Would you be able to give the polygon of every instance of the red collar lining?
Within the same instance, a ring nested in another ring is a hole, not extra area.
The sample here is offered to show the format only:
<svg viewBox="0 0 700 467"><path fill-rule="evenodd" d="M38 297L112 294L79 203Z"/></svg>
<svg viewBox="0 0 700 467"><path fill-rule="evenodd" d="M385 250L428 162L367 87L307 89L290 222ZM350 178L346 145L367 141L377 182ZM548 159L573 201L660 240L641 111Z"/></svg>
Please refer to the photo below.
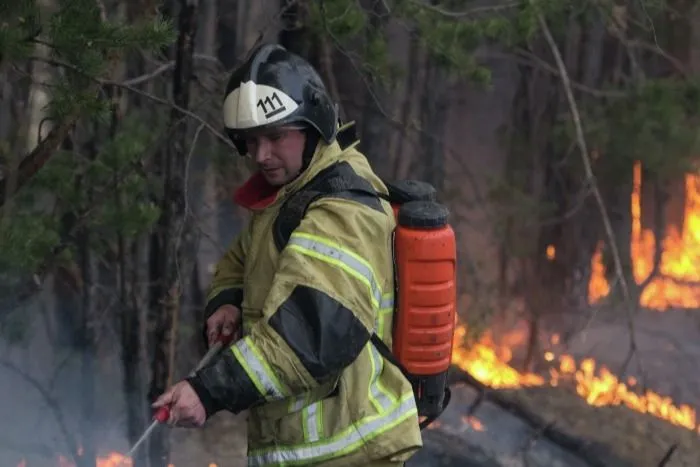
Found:
<svg viewBox="0 0 700 467"><path fill-rule="evenodd" d="M252 176L239 188L234 193L234 202L242 207L254 210L258 210L263 209L273 203L276 198L279 191L279 187L272 186L266 181L260 172Z"/></svg>

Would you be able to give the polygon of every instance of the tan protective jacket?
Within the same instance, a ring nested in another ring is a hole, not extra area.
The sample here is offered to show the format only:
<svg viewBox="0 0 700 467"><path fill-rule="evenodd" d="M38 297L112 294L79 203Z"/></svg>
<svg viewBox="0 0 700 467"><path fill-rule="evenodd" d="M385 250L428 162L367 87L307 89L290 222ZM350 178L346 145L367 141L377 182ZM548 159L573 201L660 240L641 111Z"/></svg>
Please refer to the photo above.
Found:
<svg viewBox="0 0 700 467"><path fill-rule="evenodd" d="M363 465L375 460L407 460L422 444L414 396L410 383L397 368L384 359L368 339L374 330L390 347L394 284L391 239L395 221L390 205L379 198L323 197L312 204L280 254L273 239L273 224L283 202L322 170L344 161L379 192L386 193L386 187L372 171L365 157L355 149L356 142L342 150L337 140L331 146L320 142L306 172L264 201L263 190L252 188L261 182L254 177L242 189L259 193L258 201L246 203L252 210L252 219L217 266L208 297L210 310L229 302L240 306L243 313L244 336L214 365L199 373L194 385L209 412L225 408L236 413L249 408L249 466L306 465Z"/></svg>

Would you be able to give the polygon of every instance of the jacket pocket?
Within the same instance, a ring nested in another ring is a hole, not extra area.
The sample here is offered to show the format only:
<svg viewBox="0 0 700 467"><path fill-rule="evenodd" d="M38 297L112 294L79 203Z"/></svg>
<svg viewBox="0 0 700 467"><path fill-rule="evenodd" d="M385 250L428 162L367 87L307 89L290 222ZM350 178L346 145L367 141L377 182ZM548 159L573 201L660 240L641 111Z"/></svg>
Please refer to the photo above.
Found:
<svg viewBox="0 0 700 467"><path fill-rule="evenodd" d="M290 398L287 402L286 413L275 420L270 420L272 427L276 434L277 441L283 445L291 445L312 443L323 439L326 435L326 430L324 426L324 414L328 407L336 405L327 403L338 395L339 387L339 377L334 380L306 393L294 398Z"/></svg>

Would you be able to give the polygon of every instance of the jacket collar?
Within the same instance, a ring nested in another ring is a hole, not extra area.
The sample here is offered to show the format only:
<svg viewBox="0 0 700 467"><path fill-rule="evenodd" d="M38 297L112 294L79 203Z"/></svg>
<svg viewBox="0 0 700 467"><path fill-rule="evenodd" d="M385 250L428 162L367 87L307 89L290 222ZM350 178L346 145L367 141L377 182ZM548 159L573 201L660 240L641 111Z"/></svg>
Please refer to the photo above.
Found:
<svg viewBox="0 0 700 467"><path fill-rule="evenodd" d="M310 181L321 171L339 160L340 156L345 150L355 147L360 141L354 141L346 147L341 148L338 137L331 144L327 144L321 139L317 145L309 165L306 170L289 183L280 187L269 185L260 172L256 172L239 188L234 193L234 203L251 210L262 210L284 200L291 194L299 190ZM354 121L339 127L339 133L349 129L354 125Z"/></svg>

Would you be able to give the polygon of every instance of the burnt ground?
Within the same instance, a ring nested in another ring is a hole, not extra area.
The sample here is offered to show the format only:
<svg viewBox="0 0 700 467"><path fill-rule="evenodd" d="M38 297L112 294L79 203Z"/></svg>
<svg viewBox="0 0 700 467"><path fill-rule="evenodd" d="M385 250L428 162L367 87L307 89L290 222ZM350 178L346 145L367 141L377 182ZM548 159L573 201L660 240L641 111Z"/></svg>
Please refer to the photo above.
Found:
<svg viewBox="0 0 700 467"><path fill-rule="evenodd" d="M665 467L700 467L700 435L645 414L638 413L624 407L592 407L575 394L573 386L555 388L543 387L500 392L537 414L557 429L589 443L605 467L657 467L672 445L678 445ZM455 398L437 426L425 432L426 448L411 461L410 466L452 465L492 467L511 466L574 467L590 465L577 456L525 428L523 423L511 414L492 404L484 403L472 414L479 420L481 430L466 422L466 414L476 395L472 388L455 386ZM626 374L636 377L657 393L670 396L679 403L686 403L700 410L700 311L670 311L662 313L648 310L639 312L634 321L638 357L632 359ZM175 447L173 458L175 466L207 466L210 461L220 466L245 466L245 414L238 417L222 414L213 419L207 428L198 432L191 430L174 430ZM585 331L577 333L560 351L570 353L577 358L592 357L615 372L620 369L628 354L629 342L629 325L626 317L601 311L592 317L585 317Z"/></svg>
<svg viewBox="0 0 700 467"><path fill-rule="evenodd" d="M523 389L509 393L555 426L582 438L607 446L615 457L632 458L632 466L655 467L673 442L680 446L666 467L700 467L698 435L655 418L637 413L623 407L591 408L577 396L572 387ZM700 312L679 311L671 312L642 311L635 321L638 354L647 378L642 378L637 359L633 359L629 374L646 381L648 388L700 409ZM11 372L3 371L0 377L0 421L0 465L16 466L21 457L34 457L28 466L56 466L55 452L65 452L51 413L37 391L26 381ZM473 465L501 467L505 461L517 466L520 458L508 458L507 453L517 452L524 439L519 423L492 407L476 414L487 430L473 435L462 418L470 403L469 392L463 389L461 403L458 395L442 421L452 420L452 431L428 430L425 435L426 449L416 459L426 461L415 465L442 465L429 463L424 456L434 460L436 450L457 456L458 465L467 465L464 454L487 460ZM210 463L232 467L245 466L245 414L235 417L228 414L217 414L203 430L173 429L173 462L175 466L207 467ZM628 353L628 326L623 316L600 311L592 321L585 315L580 321L589 322L584 333L577 334L569 343L567 351L579 358L592 356L616 373ZM27 349L3 346L3 354L47 386L53 371L61 366L62 357L50 360L50 347L41 348L42 334L38 332L35 345ZM120 397L113 397L113 404L100 404L93 431L102 451L129 449L123 437L123 403ZM78 429L77 420L71 414L78 411L81 398L77 385L79 366L67 365L61 370L65 376L62 390L55 389L64 406L63 412L71 429ZM112 362L101 367L104 373L96 390L103 394L111 394L122 385L117 354ZM54 459L48 460L47 455L25 456L35 445L44 445ZM529 467L558 465L554 463L537 463L536 456L528 459ZM501 453L501 463L490 464L493 453ZM542 451L542 455L560 452L555 448ZM481 450L467 449L477 440ZM548 446L541 439L532 446ZM445 442L456 437L460 443ZM37 354L46 354L46 358L38 358ZM454 452L454 445L463 448Z"/></svg>
<svg viewBox="0 0 700 467"><path fill-rule="evenodd" d="M700 347L700 310L674 310L663 312L651 310L642 310L634 318L633 322L635 339L638 350L629 365L628 374L637 377L639 383L660 394L670 396L676 401L688 404L700 410ZM568 344L568 351L578 357L592 357L605 364L615 373L619 372L628 354L630 340L629 321L623 314L600 311L593 318L589 325L576 335Z"/></svg>

